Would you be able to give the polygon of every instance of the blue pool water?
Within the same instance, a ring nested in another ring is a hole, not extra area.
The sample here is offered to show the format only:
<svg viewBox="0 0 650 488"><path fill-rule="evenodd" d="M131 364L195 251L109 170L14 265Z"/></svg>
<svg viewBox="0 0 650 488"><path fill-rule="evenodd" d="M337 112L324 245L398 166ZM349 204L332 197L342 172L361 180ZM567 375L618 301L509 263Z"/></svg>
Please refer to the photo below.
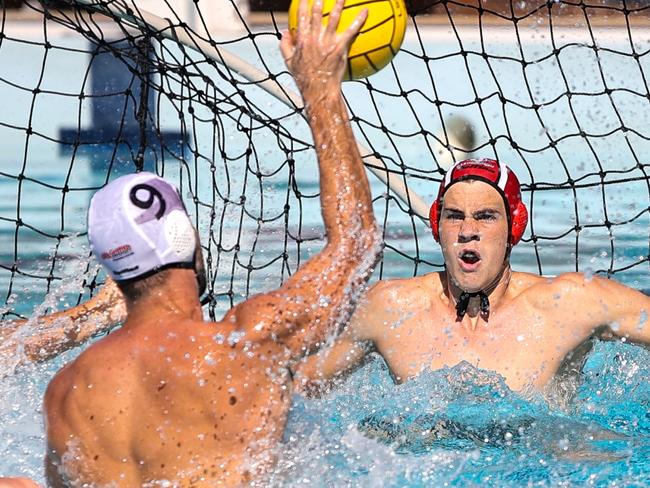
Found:
<svg viewBox="0 0 650 488"><path fill-rule="evenodd" d="M574 396L567 401L551 401L537 393L517 393L510 391L499 376L463 363L453 367L426 373L403 385L394 385L382 361L376 358L349 378L340 388L324 398L309 400L296 396L275 470L263 484L273 486L486 486L600 486L641 487L650 485L650 352L639 347L597 343L584 368L584 375ZM29 368L2 380L0 410L2 420L0 473L22 473L42 480L42 457L44 450L40 400L47 382L59 367L79 352L73 351L48 364Z"/></svg>
<svg viewBox="0 0 650 488"><path fill-rule="evenodd" d="M381 360L375 360L328 398L318 401L297 401L287 434L289 455L284 458L293 475L326 485L351 486L597 486L646 486L650 481L650 416L648 410L649 352L639 349L599 344L585 366L585 378L574 399L562 406L551 405L538 394L521 395L510 391L499 377L466 364L423 374L411 382L397 386L392 384Z"/></svg>
<svg viewBox="0 0 650 488"><path fill-rule="evenodd" d="M266 482L273 486L649 486L650 478L650 353L641 347L598 342L586 361L581 379L559 384L547 393L511 392L497 375L463 364L424 374L403 385L395 385L378 357L347 379L341 387L322 399L295 398L277 468ZM106 177L95 169L93 154L79 155L73 162L45 137L32 139L26 151L22 132L8 126L23 126L32 98L3 81L0 92L8 103L0 105L2 149L0 163L0 217L0 251L0 292L5 308L26 315L38 310L62 308L88 293L82 281L96 272L85 240L85 214L90 196ZM571 191L525 192L539 241L533 242L530 227L523 243L512 252L514 269L553 274L579 269L588 273L610 268L620 269L615 278L636 289L650 290L647 262L634 266L648 256L648 190L645 182L578 189L576 205ZM475 106L465 106L470 88L451 73L462 68L457 57L433 61L438 97L450 103L443 115L462 114L475 124L479 143L496 136L497 144L483 147L488 156L498 155L521 171L523 183L532 181L518 153L499 136L509 135L530 151L527 155L535 181L565 182L552 150L537 152L542 128L559 140L559 152L570 159L574 177L598 169L595 161L576 138L561 138L573 130L561 100L554 102L557 65L537 76L533 74L551 60L531 64L529 79L538 103L546 103L543 128L529 113L510 114L518 123L505 128L499 107L490 98L482 104L491 126L483 127ZM60 367L79 353L77 348L46 364L27 367L0 381L0 474L24 474L42 481L43 433L40 399L49 380ZM256 252L251 252L254 218L240 226L238 212L221 208L219 200L214 204L224 215L221 240L224 248L241 243L241 254L224 253L214 285L215 291L233 290L235 302L252 292L279 285L285 228L275 222L264 226ZM438 269L442 259L424 224L409 218L384 196L386 187L372 179L373 191L389 245L381 272L383 278L410 276ZM422 139L395 137L397 151L379 128L357 127L357 134L391 159L406 161L415 168L409 184L429 202L438 186L421 177L436 167ZM263 190L241 186L248 161L234 159L228 179L232 195L246 194L250 214L269 214L285 205L286 171L264 180ZM35 105L34 129L54 138L60 128L89 123L88 108L70 103L70 97L43 95ZM374 94L386 127L404 135L416 130L418 117L436 133L443 121L425 102L418 105L415 114L406 112L396 98ZM320 220L317 198L291 201L288 230L314 237L299 251L292 249L290 264L320 248ZM480 59L470 58L472 73L483 80L478 93L487 96L497 83L512 99L524 102L523 75L505 59L495 63L497 78ZM29 47L5 41L0 49L0 66L14 66L0 78L33 87L42 63ZM43 86L53 91L80 92L80 79L67 76L85 65L86 55L52 52ZM418 40L411 36L397 62L405 90L431 91L417 58ZM163 165L167 176L184 184L197 178L191 193L204 202L212 201L212 181L204 164L186 171L173 159ZM633 160L616 134L598 147L605 169L631 167ZM610 108L577 102L576 110L595 125L586 132L606 133L614 122ZM345 87L353 111L374 124L381 118L370 107L368 89L360 83ZM609 83L623 87L638 75L625 58L604 54ZM296 153L300 191L311 195L317 190L312 154ZM596 70L592 59L577 70L571 62L572 49L563 51L572 86L587 90ZM257 140L262 169L270 174L282 170L285 156L267 141ZM640 109L634 97L620 94L618 107L631 124L650 126L650 114ZM633 222L613 229L612 237L602 225L582 229L578 240L571 230L576 223L576 208L582 224L603 224L603 199L612 220ZM439 56L458 47L433 30L425 36L428 55ZM246 141L238 140L236 123L223 126L231 155L245 152ZM508 54L512 39L502 31L487 48L493 55ZM548 47L548 38L539 33L526 49L526 57L535 58ZM284 124L295 136L308 140L308 131L301 119L288 117ZM261 40L265 60L278 71L281 64L274 44ZM198 206L190 208L205 236L211 209ZM199 145L209 146L213 135L208 123L194 129ZM398 89L388 70L372 80L389 91ZM160 125L173 130L176 113L163 106ZM255 274L251 282L243 265L250 256L254 265L272 263ZM53 255L57 256L51 293L47 294L42 277L49 275ZM259 101L280 117L287 112L260 93ZM569 29L560 43L589 42ZM62 35L58 44L82 48L80 40ZM479 41L465 32L460 37L468 49ZM648 140L635 140L640 154L648 154ZM62 204L61 187L67 182L73 189ZM218 299L217 314L229 307L228 299ZM243 55L255 63L256 53L244 46ZM8 271L15 262L25 274L13 275ZM16 230L17 207L26 226ZM637 51L647 52L648 41L641 39ZM55 235L68 234L55 249ZM598 38L602 45L621 42ZM18 175L28 176L19 186Z"/></svg>

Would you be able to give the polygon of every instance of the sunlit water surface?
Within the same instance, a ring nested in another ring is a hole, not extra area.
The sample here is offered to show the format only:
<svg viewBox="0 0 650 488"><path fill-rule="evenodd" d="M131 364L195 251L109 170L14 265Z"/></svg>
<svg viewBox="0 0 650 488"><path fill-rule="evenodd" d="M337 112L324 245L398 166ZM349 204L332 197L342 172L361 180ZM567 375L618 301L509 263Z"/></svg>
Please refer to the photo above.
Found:
<svg viewBox="0 0 650 488"><path fill-rule="evenodd" d="M434 372L427 372L402 385L394 385L381 359L376 358L349 378L342 386L324 398L309 400L296 396L283 442L279 449L279 464L262 484L276 486L480 486L647 486L650 482L650 352L639 347L597 342L585 365L583 376L575 394L561 405L548 401L538 393L519 394L509 390L499 376L464 363ZM26 369L0 382L2 429L0 433L0 473L23 473L41 481L44 446L41 412L41 398L48 381L59 367L79 352L71 351L55 361Z"/></svg>

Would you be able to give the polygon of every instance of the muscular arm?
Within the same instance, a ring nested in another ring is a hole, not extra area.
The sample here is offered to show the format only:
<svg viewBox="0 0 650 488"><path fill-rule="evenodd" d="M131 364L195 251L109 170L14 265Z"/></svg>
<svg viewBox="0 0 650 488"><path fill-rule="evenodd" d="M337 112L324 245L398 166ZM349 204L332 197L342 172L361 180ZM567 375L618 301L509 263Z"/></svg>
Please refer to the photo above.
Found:
<svg viewBox="0 0 650 488"><path fill-rule="evenodd" d="M330 347L321 350L317 353L307 357L298 364L294 371L294 385L297 390L309 396L318 395L328 390L335 380L345 377L364 364L369 353L376 351L376 342L385 332L387 324L395 324L399 320L402 309L394 304L394 296L399 293L399 286L391 281L380 281L370 288L359 304L345 329Z"/></svg>
<svg viewBox="0 0 650 488"><path fill-rule="evenodd" d="M84 342L93 336L110 329L125 319L126 311L122 295L113 281L109 278L103 288L90 300L71 309L32 319L34 328L29 328L28 321L13 321L0 327L0 362L5 363L15 360L19 364L26 361L44 361ZM23 347L24 357L16 357L16 353L19 346Z"/></svg>
<svg viewBox="0 0 650 488"><path fill-rule="evenodd" d="M650 344L650 324L649 320L650 310L650 297L636 290L623 285L613 280L601 278L594 278L589 285L590 291L593 295L594 309L601 313L616 336L635 342Z"/></svg>
<svg viewBox="0 0 650 488"><path fill-rule="evenodd" d="M356 294L368 278L379 254L380 242L372 209L371 195L366 175L349 122L341 91L341 81L345 67L348 45L365 19L365 13L343 34L336 34L335 29L342 6L340 0L330 16L330 24L326 29L322 27L320 9L315 4L313 13L308 16L307 1L302 1L299 13L299 26L295 35L283 34L281 49L287 65L293 74L304 99L306 116L312 132L319 165L321 207L328 242L323 250L302 266L279 290L255 297L237 307L229 314L241 327L251 331L251 340L271 334L279 338L298 356L314 347L349 318Z"/></svg>
<svg viewBox="0 0 650 488"><path fill-rule="evenodd" d="M577 318L583 335L591 335L598 326L608 325L615 335L628 341L650 344L650 297L638 291L621 284L613 280L599 277L585 278L583 274L572 273L558 277L560 290L559 295L565 299L568 307L567 313Z"/></svg>
<svg viewBox="0 0 650 488"><path fill-rule="evenodd" d="M345 377L364 364L368 354L374 350L373 342L356 339L353 328L354 320L354 315L351 323L330 347L325 348L306 358L298 364L294 371L294 390L309 396L317 396L327 391L335 380Z"/></svg>

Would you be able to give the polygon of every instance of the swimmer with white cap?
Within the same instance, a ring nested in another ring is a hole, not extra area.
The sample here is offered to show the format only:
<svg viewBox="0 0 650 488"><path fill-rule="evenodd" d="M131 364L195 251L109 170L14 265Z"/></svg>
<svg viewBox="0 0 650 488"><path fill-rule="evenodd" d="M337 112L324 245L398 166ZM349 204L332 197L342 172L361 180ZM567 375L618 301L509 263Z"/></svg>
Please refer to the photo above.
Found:
<svg viewBox="0 0 650 488"><path fill-rule="evenodd" d="M371 351L375 351L384 358L396 382L404 382L425 370L434 370L464 361L481 368L498 372L512 389L519 390L529 387L544 389L558 371L579 370L586 347L579 347L596 335L622 341L650 343L650 297L609 279L570 272L553 278L512 271L509 260L512 247L522 238L528 218L517 177L505 164L489 159L472 159L457 163L446 174L430 213L433 236L440 243L445 263L445 271L411 278L380 281L370 289L356 310L350 322L332 347L308 358L299 367L296 375L297 385L308 393L317 394L360 365Z"/></svg>
<svg viewBox="0 0 650 488"><path fill-rule="evenodd" d="M323 250L299 268L278 290L254 296L232 308L219 323L204 322L198 294L203 283L198 240L175 187L149 172L126 176L112 182L94 196L89 213L89 237L93 250L122 290L128 307L124 326L92 345L57 374L47 389L44 405L47 437L47 477L50 486L242 486L259 477L273 464L275 444L281 440L293 392L289 368L305 354L319 346L350 317L355 300L379 256L381 240L372 211L371 193L360 156L354 142L340 88L349 44L365 20L365 10L343 34L334 30L344 2L338 1L327 28L322 26L318 7L309 15L306 1L301 2L298 33L284 35L281 49L303 97L319 161L322 211L328 241Z"/></svg>

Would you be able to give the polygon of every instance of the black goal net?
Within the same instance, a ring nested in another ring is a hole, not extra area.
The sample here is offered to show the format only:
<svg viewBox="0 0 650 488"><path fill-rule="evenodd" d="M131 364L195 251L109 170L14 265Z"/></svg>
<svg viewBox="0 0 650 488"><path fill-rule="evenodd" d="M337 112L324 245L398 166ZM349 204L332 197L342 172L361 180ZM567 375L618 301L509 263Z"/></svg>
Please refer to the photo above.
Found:
<svg viewBox="0 0 650 488"><path fill-rule="evenodd" d="M286 14L255 3L254 13L244 1L196 2L96 0L42 3L31 1L0 6L0 304L3 316L28 315L36 308L59 308L82 301L104 278L90 254L86 238L86 211L91 194L116 176L140 169L155 172L176 182L201 235L209 274L208 312L213 316L252 293L277 286L323 244L315 153L295 88L279 54L278 39L286 24ZM522 243L513 251L514 268L549 275L570 271L605 274L640 289L650 289L650 95L647 78L650 74L650 12L643 2L446 1L408 3L410 17L404 46L391 65L367 79L345 83L344 93L366 164L385 179L371 178L376 215L384 233L385 254L373 278L406 277L442 269L442 258L423 217L450 162L469 157L494 157L511 165L522 182L531 220ZM394 191L405 184L407 193Z"/></svg>

